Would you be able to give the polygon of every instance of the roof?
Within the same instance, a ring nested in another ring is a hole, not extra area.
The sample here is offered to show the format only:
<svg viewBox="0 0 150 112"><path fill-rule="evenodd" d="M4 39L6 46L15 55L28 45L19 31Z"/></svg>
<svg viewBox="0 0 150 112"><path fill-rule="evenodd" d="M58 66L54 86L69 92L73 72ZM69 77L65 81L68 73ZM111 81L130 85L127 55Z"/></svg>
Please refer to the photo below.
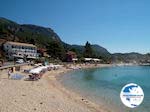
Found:
<svg viewBox="0 0 150 112"><path fill-rule="evenodd" d="M71 60L75 61L78 61L78 58L74 58Z"/></svg>
<svg viewBox="0 0 150 112"><path fill-rule="evenodd" d="M13 42L7 41L9 42L5 42L12 45L25 46L32 47L36 47L36 46L32 44L22 43L17 42Z"/></svg>
<svg viewBox="0 0 150 112"><path fill-rule="evenodd" d="M6 40L4 39L0 39L0 45L6 42Z"/></svg>
<svg viewBox="0 0 150 112"><path fill-rule="evenodd" d="M96 61L102 61L100 59L94 58L91 60Z"/></svg>
<svg viewBox="0 0 150 112"><path fill-rule="evenodd" d="M68 51L66 54L72 55L76 55L76 53L72 51Z"/></svg>
<svg viewBox="0 0 150 112"><path fill-rule="evenodd" d="M48 50L43 48L38 48L38 50L42 52L46 52Z"/></svg>
<svg viewBox="0 0 150 112"><path fill-rule="evenodd" d="M102 61L100 59L96 58L84 58L85 61Z"/></svg>
<svg viewBox="0 0 150 112"><path fill-rule="evenodd" d="M91 61L93 59L91 58L84 58L85 61Z"/></svg>

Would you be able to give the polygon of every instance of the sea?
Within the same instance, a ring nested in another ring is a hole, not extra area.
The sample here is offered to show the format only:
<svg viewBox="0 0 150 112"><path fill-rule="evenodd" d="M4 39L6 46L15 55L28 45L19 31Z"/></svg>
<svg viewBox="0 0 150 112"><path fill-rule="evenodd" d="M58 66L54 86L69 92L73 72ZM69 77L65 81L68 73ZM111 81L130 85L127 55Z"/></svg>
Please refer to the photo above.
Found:
<svg viewBox="0 0 150 112"><path fill-rule="evenodd" d="M110 112L150 112L150 66L114 66L112 67L95 68L87 69L83 69L74 71L61 76L59 79L60 83L67 89L78 94L83 97L105 108ZM125 85L130 83L134 83L137 84L143 89L144 95L144 99L143 101L138 107L134 108L130 108L125 106L122 102L120 98L120 93L122 89Z"/></svg>

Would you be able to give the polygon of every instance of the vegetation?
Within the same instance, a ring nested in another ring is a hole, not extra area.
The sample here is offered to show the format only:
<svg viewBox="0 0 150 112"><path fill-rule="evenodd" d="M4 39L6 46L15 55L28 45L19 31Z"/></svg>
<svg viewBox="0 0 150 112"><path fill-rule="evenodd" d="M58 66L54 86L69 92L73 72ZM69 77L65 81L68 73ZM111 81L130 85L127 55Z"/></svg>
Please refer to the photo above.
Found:
<svg viewBox="0 0 150 112"><path fill-rule="evenodd" d="M93 50L90 43L87 41L84 48L85 48L84 51L84 57L88 58L93 57Z"/></svg>
<svg viewBox="0 0 150 112"><path fill-rule="evenodd" d="M58 41L52 41L48 44L47 49L47 51L49 55L53 58L60 59L60 60L64 60L65 58L64 59L65 55L65 50L62 44Z"/></svg>
<svg viewBox="0 0 150 112"><path fill-rule="evenodd" d="M61 41L59 37L52 29L39 26L33 25L20 25L12 21L8 20L4 18L0 18L0 38L7 39L5 40L11 41L15 41L29 43L34 44L39 47L44 48L48 45L48 43L54 40Z"/></svg>
<svg viewBox="0 0 150 112"><path fill-rule="evenodd" d="M110 62L121 63L119 62L131 63L135 62L140 63L150 63L150 54L129 53L125 53L123 54L119 53L111 54L104 48L98 45L92 45L88 42L84 45L86 46L78 45L71 45L66 43L62 41L58 35L50 28L47 28L35 25L24 24L22 25L12 21L5 18L0 18L0 39L3 39L7 41L14 41L19 42L30 43L35 45L39 48L42 48L47 49L48 53L51 57L52 60L57 58L61 60L64 60L65 56L65 53L68 51L72 51L76 53L78 58L82 61L84 57L91 57L98 58L102 59L104 63ZM5 59L5 54L3 50L1 45L0 54L0 58Z"/></svg>
<svg viewBox="0 0 150 112"><path fill-rule="evenodd" d="M125 63L150 63L150 55L148 54L142 54L131 52L133 53L127 53L121 54L123 53L118 53L112 54L112 59L111 57L112 62L118 63L122 63L120 62Z"/></svg>
<svg viewBox="0 0 150 112"><path fill-rule="evenodd" d="M35 45L39 48L42 48L47 49L48 53L51 57L51 59L56 59L64 60L66 52L68 51L72 51L76 53L78 58L82 61L84 57L91 57L103 59L104 63L110 62L135 62L135 61L139 63L142 62L149 62L150 60L150 54L145 54L145 55L137 53L130 53L122 54L118 53L114 54L110 54L106 49L98 45L92 45L88 42L86 42L85 46L81 45L71 45L66 43L62 41L58 35L50 28L47 28L35 25L28 24L24 24L22 25L12 21L4 18L0 18L0 39L4 39L8 41L12 41L30 43ZM3 58L5 57L5 52L4 54L2 50L0 52L0 57Z"/></svg>

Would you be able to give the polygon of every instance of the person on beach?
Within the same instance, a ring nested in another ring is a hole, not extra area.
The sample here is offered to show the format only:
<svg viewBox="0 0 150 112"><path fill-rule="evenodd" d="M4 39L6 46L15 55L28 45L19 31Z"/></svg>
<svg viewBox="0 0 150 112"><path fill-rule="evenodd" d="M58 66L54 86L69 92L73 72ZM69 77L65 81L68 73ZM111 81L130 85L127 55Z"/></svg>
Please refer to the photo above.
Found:
<svg viewBox="0 0 150 112"><path fill-rule="evenodd" d="M12 69L9 69L8 72L8 79L9 79L12 73Z"/></svg>

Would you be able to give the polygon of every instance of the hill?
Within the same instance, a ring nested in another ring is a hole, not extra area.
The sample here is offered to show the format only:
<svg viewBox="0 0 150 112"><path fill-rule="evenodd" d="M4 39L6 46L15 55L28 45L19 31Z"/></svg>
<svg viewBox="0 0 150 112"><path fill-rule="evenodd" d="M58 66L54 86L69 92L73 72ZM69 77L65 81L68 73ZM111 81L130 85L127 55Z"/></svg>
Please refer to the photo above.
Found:
<svg viewBox="0 0 150 112"><path fill-rule="evenodd" d="M5 39L9 41L16 41L20 42L31 43L36 45L40 47L45 47L50 41L54 40L61 41L60 38L52 29L39 26L35 25L29 25L25 24L21 25L9 20L4 18L0 18L0 38Z"/></svg>
<svg viewBox="0 0 150 112"><path fill-rule="evenodd" d="M111 53L108 52L107 49L104 48L100 46L95 44L96 45L91 45L92 48L94 53L95 57L106 59L110 59L111 57ZM76 53L80 56L83 54L84 50L84 46L82 45L71 45L64 43L64 45L65 49L70 50L74 50L72 51L78 52Z"/></svg>
<svg viewBox="0 0 150 112"><path fill-rule="evenodd" d="M61 51L64 53L68 51L69 50L73 51L77 53L78 57L83 57L83 53L85 49L83 45L71 45L62 41L60 37L53 31L53 29L35 25L29 24L19 24L13 21L9 20L5 18L0 17L0 40L13 41L19 42L30 43L35 45L39 47L37 48L46 48L46 49L53 46L54 48L55 46L55 45L62 49ZM142 54L133 52L131 53L116 53L112 54L108 52L105 48L95 44L90 46L93 49L94 57L101 58L107 61L111 59L112 63L118 63L122 62L127 63L145 63L150 62L150 54ZM54 42L55 42L55 44L51 44ZM58 48L57 50L59 50ZM2 54L4 53L0 53ZM3 51L0 51L1 52Z"/></svg>
<svg viewBox="0 0 150 112"><path fill-rule="evenodd" d="M10 20L9 20L5 18L0 18L0 39L4 39L8 41L13 41L29 43L34 44L39 47L42 48L47 48L48 45L49 47L49 43L53 41L57 41L58 42L64 47L65 51L74 49L80 57L81 56L82 56L84 50L84 46L82 45L71 45L63 42L57 34L51 28L47 28L40 26L28 24L19 24ZM92 45L92 48L96 57L109 57L110 59L111 54L104 48L98 45Z"/></svg>
<svg viewBox="0 0 150 112"><path fill-rule="evenodd" d="M131 53L123 53L125 54L121 53L118 53L112 54L112 62L117 63L121 62L128 63L149 63L150 59L150 54L142 54L133 52Z"/></svg>

